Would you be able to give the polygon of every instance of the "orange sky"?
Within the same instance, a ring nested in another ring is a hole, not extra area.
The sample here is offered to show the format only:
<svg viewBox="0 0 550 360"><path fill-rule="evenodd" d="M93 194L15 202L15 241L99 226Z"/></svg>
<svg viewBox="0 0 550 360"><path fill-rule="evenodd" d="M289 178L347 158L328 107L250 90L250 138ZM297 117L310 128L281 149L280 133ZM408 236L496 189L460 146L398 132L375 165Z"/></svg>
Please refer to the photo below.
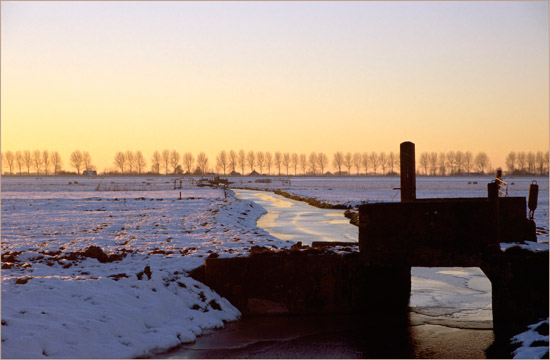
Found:
<svg viewBox="0 0 550 360"><path fill-rule="evenodd" d="M398 151L400 141L415 141L417 151L487 151L495 166L502 166L507 152L549 150L548 2L426 2L2 2L1 150L47 149L61 151L68 169L68 155L75 149L88 150L99 170L112 167L115 152L141 149L148 160L154 150L175 149L181 152L206 152L212 160L221 149L294 152Z"/></svg>

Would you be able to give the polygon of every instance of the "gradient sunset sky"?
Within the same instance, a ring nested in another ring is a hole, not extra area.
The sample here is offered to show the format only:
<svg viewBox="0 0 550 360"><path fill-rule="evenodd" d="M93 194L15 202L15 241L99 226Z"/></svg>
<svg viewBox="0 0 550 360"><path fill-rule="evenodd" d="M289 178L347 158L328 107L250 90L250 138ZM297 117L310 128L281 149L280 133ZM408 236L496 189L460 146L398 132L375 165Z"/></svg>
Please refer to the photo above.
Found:
<svg viewBox="0 0 550 360"><path fill-rule="evenodd" d="M1 146L3 150L58 150L68 170L68 154L77 149L89 151L99 171L112 167L116 151L142 150L148 161L154 150L175 149L182 153L206 151L212 161L221 149L294 152L398 151L400 141L415 141L417 151L487 151L494 166L503 166L507 152L549 150L549 1L385 2L26 2L1 2Z"/></svg>

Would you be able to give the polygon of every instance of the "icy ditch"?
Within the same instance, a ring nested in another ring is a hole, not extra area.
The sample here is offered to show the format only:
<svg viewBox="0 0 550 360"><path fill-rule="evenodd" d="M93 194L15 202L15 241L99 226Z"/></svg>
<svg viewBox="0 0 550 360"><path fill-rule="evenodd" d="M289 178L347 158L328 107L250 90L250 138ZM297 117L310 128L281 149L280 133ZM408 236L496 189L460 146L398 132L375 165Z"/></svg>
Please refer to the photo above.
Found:
<svg viewBox="0 0 550 360"><path fill-rule="evenodd" d="M201 265L206 257L214 253L222 257L246 255L253 245L287 248L291 244L277 239L255 226L256 221L265 211L253 202L237 200L229 190L225 199L223 190L207 188L182 188L183 201L178 200L180 190L110 192L92 191L64 191L65 184L55 183L38 191L30 191L26 185L20 192L15 183L5 187L3 180L2 199L2 326L1 350L3 358L131 358L174 347L193 340L207 329L223 327L224 322L239 319L240 313L231 304L204 285L190 278L187 272ZM91 256L96 246L106 253L101 262Z"/></svg>

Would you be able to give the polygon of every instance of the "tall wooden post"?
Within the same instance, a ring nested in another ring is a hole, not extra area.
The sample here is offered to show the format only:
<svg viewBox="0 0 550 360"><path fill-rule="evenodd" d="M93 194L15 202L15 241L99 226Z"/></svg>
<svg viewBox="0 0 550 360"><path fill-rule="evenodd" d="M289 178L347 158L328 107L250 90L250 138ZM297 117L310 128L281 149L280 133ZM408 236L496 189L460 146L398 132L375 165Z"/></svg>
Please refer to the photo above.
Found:
<svg viewBox="0 0 550 360"><path fill-rule="evenodd" d="M415 147L414 143L410 142L404 142L400 144L400 164L401 198L401 202L413 201L416 200L416 188L415 165Z"/></svg>

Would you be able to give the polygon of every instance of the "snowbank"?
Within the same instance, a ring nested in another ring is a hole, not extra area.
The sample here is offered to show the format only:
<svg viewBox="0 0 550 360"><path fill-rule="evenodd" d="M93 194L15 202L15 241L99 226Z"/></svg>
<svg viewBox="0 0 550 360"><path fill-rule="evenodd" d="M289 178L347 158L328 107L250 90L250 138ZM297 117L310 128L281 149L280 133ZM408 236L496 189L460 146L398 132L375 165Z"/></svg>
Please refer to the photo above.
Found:
<svg viewBox="0 0 550 360"><path fill-rule="evenodd" d="M238 319L240 314L238 310L203 284L189 277L188 272L201 265L206 257L213 253L221 257L246 255L252 246L287 247L292 244L274 238L256 226L256 219L266 211L252 202L237 200L231 191L188 186L173 191L172 184L162 179L147 180L130 178L107 182L103 179L77 179L77 189L65 179L2 179L2 358L128 358L146 355L192 341L207 329L223 327L224 322ZM34 181L37 189L31 190Z"/></svg>
<svg viewBox="0 0 550 360"><path fill-rule="evenodd" d="M520 345L512 354L515 359L535 359L548 358L549 346L549 336L548 334L549 322L548 318L535 324L530 325L526 331L515 336L511 339L513 344L518 342Z"/></svg>

